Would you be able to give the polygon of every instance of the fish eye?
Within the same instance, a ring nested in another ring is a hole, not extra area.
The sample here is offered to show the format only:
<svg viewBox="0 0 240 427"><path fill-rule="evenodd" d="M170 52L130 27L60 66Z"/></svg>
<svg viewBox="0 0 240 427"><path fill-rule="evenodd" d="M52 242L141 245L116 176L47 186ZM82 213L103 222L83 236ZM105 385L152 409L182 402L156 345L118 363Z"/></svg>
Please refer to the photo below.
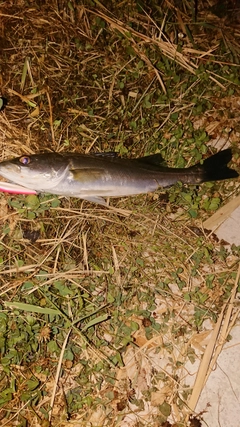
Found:
<svg viewBox="0 0 240 427"><path fill-rule="evenodd" d="M22 156L19 160L23 165L28 165L31 161L30 157L26 156Z"/></svg>

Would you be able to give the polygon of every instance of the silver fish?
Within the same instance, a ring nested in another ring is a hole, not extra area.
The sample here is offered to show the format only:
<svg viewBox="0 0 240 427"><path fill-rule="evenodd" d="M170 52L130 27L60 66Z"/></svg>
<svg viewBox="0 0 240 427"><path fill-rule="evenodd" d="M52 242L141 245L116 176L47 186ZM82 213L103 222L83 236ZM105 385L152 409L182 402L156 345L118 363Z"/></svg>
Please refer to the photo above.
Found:
<svg viewBox="0 0 240 427"><path fill-rule="evenodd" d="M185 184L197 184L208 181L222 180L239 177L238 173L227 166L232 158L232 152L230 148L211 156L204 161L188 168L170 168L163 165L164 161L160 154L152 155L135 159L127 159L118 157L116 153L99 153L86 155L74 153L46 153L31 155L24 155L18 158L0 162L0 174L9 181L23 187L29 191L40 193L46 193L76 197L104 205L106 205L104 198L135 195L143 193L153 192L159 188L168 187L179 181ZM4 182L0 188L4 191ZM18 193L22 191L18 188Z"/></svg>

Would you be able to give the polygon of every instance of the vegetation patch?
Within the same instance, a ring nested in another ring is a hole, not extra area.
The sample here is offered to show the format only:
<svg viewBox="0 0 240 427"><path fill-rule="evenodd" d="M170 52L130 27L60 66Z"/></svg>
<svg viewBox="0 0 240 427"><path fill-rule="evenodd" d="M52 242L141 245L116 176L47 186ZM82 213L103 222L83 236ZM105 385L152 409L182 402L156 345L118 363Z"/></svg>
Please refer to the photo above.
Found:
<svg viewBox="0 0 240 427"><path fill-rule="evenodd" d="M27 196L0 194L1 237L0 242L0 415L1 426L129 426L176 426L201 425L201 415L195 413L198 394L191 378L199 372L196 380L198 389L202 388L199 377L206 378L219 352L209 348L209 341L217 345L220 328L225 339L230 339L230 331L236 317L234 298L239 289L239 247L231 247L201 226L204 220L240 191L238 180L187 187L179 183L167 190L145 195L111 200L109 209L80 200L48 195ZM10 4L1 3L1 57L0 140L2 159L38 152L88 152L116 151L123 157L134 158L159 152L171 167L189 167L229 144L233 147L233 167L239 170L239 123L240 95L239 86L240 36L239 7L230 1L235 12L208 6L203 2L149 2L81 1L23 2L19 0Z"/></svg>

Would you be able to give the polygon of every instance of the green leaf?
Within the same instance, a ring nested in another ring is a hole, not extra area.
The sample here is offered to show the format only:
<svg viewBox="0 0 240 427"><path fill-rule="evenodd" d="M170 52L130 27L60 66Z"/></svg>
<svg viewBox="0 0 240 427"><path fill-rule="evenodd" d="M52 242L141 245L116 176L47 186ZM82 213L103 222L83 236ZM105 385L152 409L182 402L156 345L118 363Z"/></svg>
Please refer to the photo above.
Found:
<svg viewBox="0 0 240 427"><path fill-rule="evenodd" d="M12 400L12 396L13 390L11 388L7 388L1 392L0 395L0 405L4 405L3 404L8 402Z"/></svg>
<svg viewBox="0 0 240 427"><path fill-rule="evenodd" d="M36 214L34 212L28 211L27 214L27 218L30 220L32 220L36 218Z"/></svg>
<svg viewBox="0 0 240 427"><path fill-rule="evenodd" d="M111 304L111 302L112 304L115 300L114 296L110 293L108 291L107 298L107 303Z"/></svg>
<svg viewBox="0 0 240 427"><path fill-rule="evenodd" d="M85 326L81 331L85 331L91 327L108 319L109 315L108 314L104 314L104 315L99 316L93 319L89 322Z"/></svg>
<svg viewBox="0 0 240 427"><path fill-rule="evenodd" d="M210 210L217 210L221 202L220 198L216 197L212 199L208 208Z"/></svg>
<svg viewBox="0 0 240 427"><path fill-rule="evenodd" d="M28 290L33 288L34 287L34 283L30 281L26 281L26 283L25 281L21 288L22 292L24 290Z"/></svg>
<svg viewBox="0 0 240 427"><path fill-rule="evenodd" d="M61 125L62 120L60 119L56 119L53 123L54 127L57 128Z"/></svg>
<svg viewBox="0 0 240 427"><path fill-rule="evenodd" d="M60 200L58 198L54 198L56 199L52 200L51 205L54 209L55 208L59 207L60 203Z"/></svg>
<svg viewBox="0 0 240 427"><path fill-rule="evenodd" d="M171 414L171 405L166 402L163 403L163 404L159 406L159 408L163 415L167 417Z"/></svg>
<svg viewBox="0 0 240 427"><path fill-rule="evenodd" d="M27 208L34 209L38 209L39 205L40 207L40 202L38 196L34 195L28 195L25 200L25 204Z"/></svg>
<svg viewBox="0 0 240 427"><path fill-rule="evenodd" d="M21 310L23 310L29 312L33 312L43 314L51 314L56 315L61 313L58 310L50 308L45 307L43 308L39 306L18 302L5 302L5 304L7 307L14 308Z"/></svg>
<svg viewBox="0 0 240 427"><path fill-rule="evenodd" d="M29 390L33 391L34 390L38 387L39 383L40 382L36 379L31 379L27 381L28 390Z"/></svg>
<svg viewBox="0 0 240 427"><path fill-rule="evenodd" d="M66 349L64 355L64 359L67 360L73 361L74 360L74 356L73 352L69 349Z"/></svg>
<svg viewBox="0 0 240 427"><path fill-rule="evenodd" d="M65 285L64 281L59 280L59 281L54 282L54 286L57 290L58 289L60 295L63 296L72 295L74 294L73 290L69 287Z"/></svg>
<svg viewBox="0 0 240 427"><path fill-rule="evenodd" d="M188 211L191 217L193 218L197 218L198 214L199 213L195 210L193 209L191 209Z"/></svg>
<svg viewBox="0 0 240 427"><path fill-rule="evenodd" d="M57 353L59 352L59 348L57 344L54 340L52 340L48 342L47 345L48 350L52 353Z"/></svg>

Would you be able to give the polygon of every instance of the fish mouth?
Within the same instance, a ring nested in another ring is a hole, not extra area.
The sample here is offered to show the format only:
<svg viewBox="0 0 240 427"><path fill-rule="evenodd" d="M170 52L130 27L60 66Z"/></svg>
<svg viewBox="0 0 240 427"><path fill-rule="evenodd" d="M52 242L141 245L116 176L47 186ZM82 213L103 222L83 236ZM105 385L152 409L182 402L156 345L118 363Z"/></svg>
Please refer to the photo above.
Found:
<svg viewBox="0 0 240 427"><path fill-rule="evenodd" d="M12 194L37 194L37 192L33 189L27 187L29 186L20 185L22 184L17 184L16 181L18 181L21 176L21 170L19 166L14 164L7 164L3 165L4 164L0 165L0 174L3 178L7 180L8 181L0 181L0 191Z"/></svg>

